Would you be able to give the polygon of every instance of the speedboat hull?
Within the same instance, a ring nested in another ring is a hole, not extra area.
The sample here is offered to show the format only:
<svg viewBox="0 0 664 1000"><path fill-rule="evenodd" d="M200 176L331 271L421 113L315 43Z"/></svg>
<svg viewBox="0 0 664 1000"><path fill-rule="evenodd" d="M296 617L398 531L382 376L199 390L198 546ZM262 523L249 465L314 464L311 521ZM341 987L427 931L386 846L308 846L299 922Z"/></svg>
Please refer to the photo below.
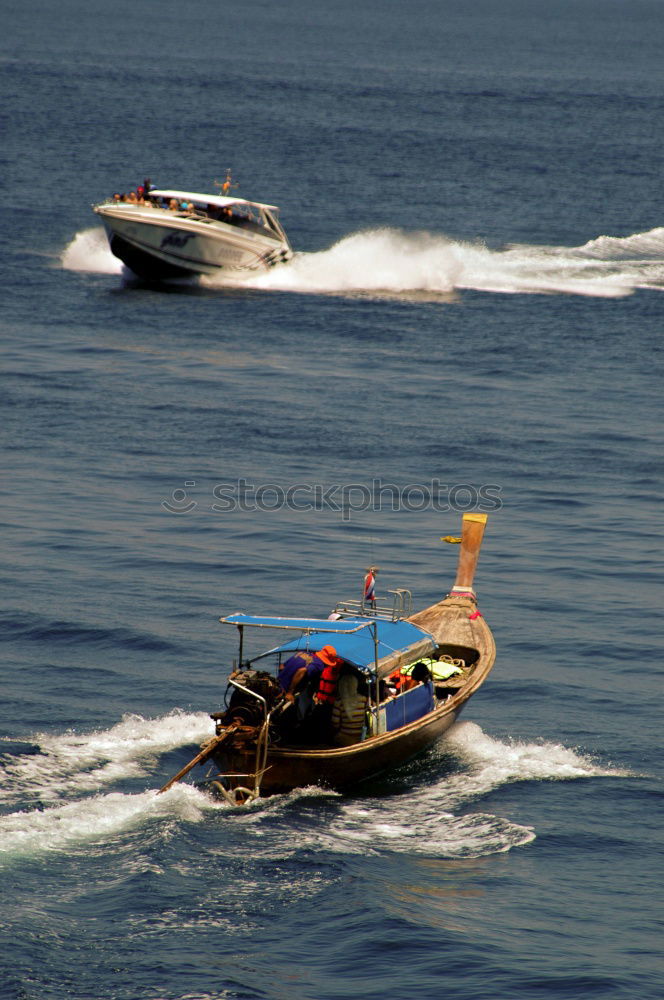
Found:
<svg viewBox="0 0 664 1000"><path fill-rule="evenodd" d="M258 272L292 257L292 250L280 226L257 225L246 218L234 216L232 224L210 216L202 205L195 215L170 211L162 206L106 203L94 208L104 224L112 253L138 276L150 280L156 280L204 275L227 274L230 278Z"/></svg>

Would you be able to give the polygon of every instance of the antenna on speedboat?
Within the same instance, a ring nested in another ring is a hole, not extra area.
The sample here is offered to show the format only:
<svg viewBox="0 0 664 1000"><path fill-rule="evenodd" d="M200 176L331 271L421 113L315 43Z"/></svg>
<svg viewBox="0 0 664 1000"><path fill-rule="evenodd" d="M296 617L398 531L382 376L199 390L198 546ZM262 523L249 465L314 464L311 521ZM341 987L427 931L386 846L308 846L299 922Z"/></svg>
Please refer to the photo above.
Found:
<svg viewBox="0 0 664 1000"><path fill-rule="evenodd" d="M462 532L456 580L451 592L451 596L458 596L462 594L469 594L474 598L473 582L488 515L484 513L474 512L463 513ZM448 536L444 540L455 541Z"/></svg>

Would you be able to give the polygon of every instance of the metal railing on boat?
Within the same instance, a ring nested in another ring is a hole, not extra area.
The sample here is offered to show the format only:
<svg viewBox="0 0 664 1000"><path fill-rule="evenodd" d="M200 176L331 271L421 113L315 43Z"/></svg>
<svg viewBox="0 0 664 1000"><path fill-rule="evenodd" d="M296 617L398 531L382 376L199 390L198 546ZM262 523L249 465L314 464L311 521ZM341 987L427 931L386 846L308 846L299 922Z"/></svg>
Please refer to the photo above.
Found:
<svg viewBox="0 0 664 1000"><path fill-rule="evenodd" d="M387 591L391 597L378 597L374 601L360 600L350 600L338 602L334 609L334 614L342 617L370 617L382 620L395 622L412 616L412 591L402 588Z"/></svg>

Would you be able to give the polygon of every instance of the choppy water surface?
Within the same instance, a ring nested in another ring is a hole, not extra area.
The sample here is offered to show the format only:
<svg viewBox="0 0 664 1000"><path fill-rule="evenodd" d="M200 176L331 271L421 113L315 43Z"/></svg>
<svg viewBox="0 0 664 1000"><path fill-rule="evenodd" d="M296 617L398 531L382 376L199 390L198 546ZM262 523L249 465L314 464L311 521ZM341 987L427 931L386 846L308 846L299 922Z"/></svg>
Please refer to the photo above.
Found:
<svg viewBox="0 0 664 1000"><path fill-rule="evenodd" d="M402 12L379 5L263 4L232 8L135 3L93 12L75 0L57 8L28 0L0 44L3 95L2 540L3 721L0 730L0 997L10 1000L258 1000L573 998L655 1000L661 997L661 334L664 303L664 219L661 212L662 4L558 0L541 12L528 3L412 4ZM379 564L379 588L410 587L417 608L433 602L453 583L456 549L438 540L459 530L461 508L486 495L493 499L476 583L499 649L496 668L447 738L418 760L346 797L309 788L233 811L186 782L156 795L213 731L208 713L220 707L237 637L216 619L237 610L326 615L337 599L356 596L366 565ZM231 165L242 195L276 203L297 255L290 264L238 285L206 278L158 289L138 283L111 254L89 204L142 181L206 191Z"/></svg>

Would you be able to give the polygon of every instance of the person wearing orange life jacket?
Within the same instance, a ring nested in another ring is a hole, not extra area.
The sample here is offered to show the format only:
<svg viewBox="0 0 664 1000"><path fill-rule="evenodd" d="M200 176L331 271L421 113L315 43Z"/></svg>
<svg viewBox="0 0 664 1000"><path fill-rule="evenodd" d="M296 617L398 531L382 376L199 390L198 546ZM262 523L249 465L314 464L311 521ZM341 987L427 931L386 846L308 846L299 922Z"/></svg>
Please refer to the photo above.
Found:
<svg viewBox="0 0 664 1000"><path fill-rule="evenodd" d="M289 705L282 713L280 724L282 729L299 742L318 744L331 742L331 716L336 697L337 682L343 662L332 645L327 645L313 654L302 650L298 651L285 662L280 669L278 679Z"/></svg>
<svg viewBox="0 0 664 1000"><path fill-rule="evenodd" d="M335 647L327 645L313 657L322 661L325 665L320 673L318 689L314 697L316 703L322 705L333 705L336 698L337 684L343 661L337 654Z"/></svg>
<svg viewBox="0 0 664 1000"><path fill-rule="evenodd" d="M329 744L332 738L331 727L332 711L336 698L338 678L344 661L337 654L335 647L326 644L321 650L317 651L308 667L308 673L310 677L318 671L318 687L313 696L314 704L313 709L307 721L307 732L309 740L313 743Z"/></svg>
<svg viewBox="0 0 664 1000"><path fill-rule="evenodd" d="M411 689L421 683L430 681L432 676L429 667L423 661L419 661L412 666L404 668L398 668L389 675L388 681L388 685L396 689L396 693L400 694Z"/></svg>
<svg viewBox="0 0 664 1000"><path fill-rule="evenodd" d="M398 668L389 675L388 682L388 686L395 688L398 694L410 689L415 686L417 682L411 677L406 674L402 673L400 668Z"/></svg>

